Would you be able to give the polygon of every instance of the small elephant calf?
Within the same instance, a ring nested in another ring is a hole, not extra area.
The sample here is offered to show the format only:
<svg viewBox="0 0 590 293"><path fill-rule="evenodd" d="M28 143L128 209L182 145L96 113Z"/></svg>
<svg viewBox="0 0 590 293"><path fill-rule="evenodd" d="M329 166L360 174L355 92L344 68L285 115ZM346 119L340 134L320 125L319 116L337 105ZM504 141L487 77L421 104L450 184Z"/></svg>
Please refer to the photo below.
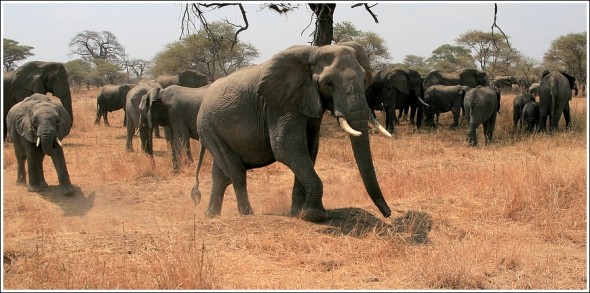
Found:
<svg viewBox="0 0 590 293"><path fill-rule="evenodd" d="M533 131L537 129L539 122L539 106L538 102L534 101L529 101L529 102L525 104L522 110L521 118L526 130L531 131Z"/></svg>
<svg viewBox="0 0 590 293"><path fill-rule="evenodd" d="M41 94L33 94L12 107L7 114L7 123L8 133L13 143L18 168L17 175L17 184L25 184L26 179L25 160L27 164L29 176L28 190L34 192L41 191L48 187L43 174L43 160L46 155L51 157L57 173L60 187L65 194L77 190L71 183L67 168L61 141L69 132L72 125L71 117L60 102L51 100L48 96Z"/></svg>

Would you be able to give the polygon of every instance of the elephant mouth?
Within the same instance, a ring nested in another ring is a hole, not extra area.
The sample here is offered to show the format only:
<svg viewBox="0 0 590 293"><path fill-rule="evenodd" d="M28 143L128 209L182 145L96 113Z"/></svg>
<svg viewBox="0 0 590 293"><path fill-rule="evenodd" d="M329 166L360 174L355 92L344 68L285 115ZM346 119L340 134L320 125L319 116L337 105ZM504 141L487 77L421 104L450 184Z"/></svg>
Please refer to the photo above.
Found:
<svg viewBox="0 0 590 293"><path fill-rule="evenodd" d="M338 123L343 130L353 136L361 136L362 132L356 130L351 127L345 118L340 115L337 115L336 118ZM379 132L387 137L391 138L393 136L383 127L382 127L375 117L370 113L369 112L369 117L368 121L371 122L372 126L375 128L379 130Z"/></svg>
<svg viewBox="0 0 590 293"><path fill-rule="evenodd" d="M57 136L55 139L55 141L57 144L58 145L61 147L63 147L62 143L61 142ZM39 137L37 137L36 146L39 147L41 140L41 138Z"/></svg>

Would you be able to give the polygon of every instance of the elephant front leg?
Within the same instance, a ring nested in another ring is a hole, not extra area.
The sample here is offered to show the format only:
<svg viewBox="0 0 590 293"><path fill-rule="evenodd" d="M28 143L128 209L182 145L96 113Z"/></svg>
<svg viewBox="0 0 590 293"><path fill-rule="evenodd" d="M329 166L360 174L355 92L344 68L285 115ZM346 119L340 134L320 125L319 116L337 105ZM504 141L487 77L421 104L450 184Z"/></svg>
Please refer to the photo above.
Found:
<svg viewBox="0 0 590 293"><path fill-rule="evenodd" d="M15 155L17 163L17 177L16 184L19 185L26 185L26 171L25 164L27 160L26 159L26 154L21 145L16 141L15 141L13 146L15 151Z"/></svg>
<svg viewBox="0 0 590 293"><path fill-rule="evenodd" d="M48 186L44 179L43 172L43 159L44 155L37 154L33 149L32 154L27 157L27 161L29 177L29 182L27 190L31 192L37 192L42 190L48 187Z"/></svg>
<svg viewBox="0 0 590 293"><path fill-rule="evenodd" d="M66 163L64 154L62 149L61 148L56 151L56 152L51 158L57 174L58 176L58 181L60 186L66 188L70 187L72 185L70 179Z"/></svg>

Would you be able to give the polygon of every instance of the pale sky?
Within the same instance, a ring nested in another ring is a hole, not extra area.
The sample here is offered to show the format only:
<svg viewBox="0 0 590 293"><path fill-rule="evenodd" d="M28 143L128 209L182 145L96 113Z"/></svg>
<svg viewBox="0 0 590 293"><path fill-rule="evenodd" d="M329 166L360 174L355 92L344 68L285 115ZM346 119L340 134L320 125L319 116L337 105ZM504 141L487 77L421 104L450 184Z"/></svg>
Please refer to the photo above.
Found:
<svg viewBox="0 0 590 293"><path fill-rule="evenodd" d="M78 33L87 30L112 32L125 48L129 57L150 60L167 45L178 40L181 34L181 2L61 2L57 1L36 2L2 1L2 37L12 39L23 45L33 46L34 57L18 62L19 65L35 60L66 62L77 58L77 56L68 56L70 40ZM334 14L335 22L351 21L358 30L375 32L385 40L393 63L402 62L406 55L411 54L428 58L435 49L444 44L456 45L455 38L471 30L490 32L494 16L494 2L397 2L367 2L371 4L380 3L372 9L379 19L378 25L363 7L351 8L355 2L339 2ZM508 1L495 1L498 5L497 25L509 36L512 46L527 56L542 62L543 55L557 37L570 33L588 32L588 1L536 2ZM250 29L240 34L240 40L254 45L261 54L253 63L260 63L270 58L276 53L294 44L309 44L313 27L311 12L305 2L289 2L302 4L299 9L284 16L270 10L260 10L258 2L244 2ZM209 14L209 22L226 18L231 21L241 22L241 15L238 8L230 6Z"/></svg>

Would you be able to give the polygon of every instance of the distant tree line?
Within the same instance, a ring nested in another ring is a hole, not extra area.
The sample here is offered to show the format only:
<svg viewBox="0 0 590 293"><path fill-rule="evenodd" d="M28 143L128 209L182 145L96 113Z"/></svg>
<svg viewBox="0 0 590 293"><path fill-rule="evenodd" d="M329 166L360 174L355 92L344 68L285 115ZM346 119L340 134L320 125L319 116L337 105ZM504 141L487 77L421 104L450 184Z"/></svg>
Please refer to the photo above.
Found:
<svg viewBox="0 0 590 293"><path fill-rule="evenodd" d="M346 21L333 24L331 18L336 7L322 4L310 5L316 18L324 17L322 21L318 20L313 34L315 43L328 43L323 39L325 34L331 35L331 44L355 40L366 48L373 70L379 70L392 63L399 67L416 69L423 77L433 69L451 72L466 68L477 68L487 71L490 77L511 75L529 83L536 82L542 70L564 70L573 74L580 83L586 84L586 32L570 33L559 37L552 41L541 62L524 55L509 45L510 36L498 33L470 30L455 39L455 44L444 44L433 50L431 56L425 57L409 54L400 62L392 62L385 40L376 33L358 30L352 23ZM113 33L106 31L99 32L87 30L77 34L71 39L69 56L78 58L66 63L72 84L78 86L99 86L154 78L160 75L169 74L174 75L188 68L205 74L213 81L249 64L260 55L254 45L239 41L238 35L240 31L247 29L247 18L245 27L224 21L207 23L204 19L203 11L194 10L195 15L199 13L203 24L201 28L185 36L178 41L168 44L150 60L132 58L126 54L124 47ZM4 71L14 70L16 63L33 55L33 47L22 45L13 40L4 39ZM283 13L296 9L298 5L283 4L279 5L264 4L267 8ZM371 11L371 6L364 6L377 22L377 18ZM208 6L191 6L187 3L187 8L197 9ZM319 30L318 26L331 26L331 32L325 28Z"/></svg>

